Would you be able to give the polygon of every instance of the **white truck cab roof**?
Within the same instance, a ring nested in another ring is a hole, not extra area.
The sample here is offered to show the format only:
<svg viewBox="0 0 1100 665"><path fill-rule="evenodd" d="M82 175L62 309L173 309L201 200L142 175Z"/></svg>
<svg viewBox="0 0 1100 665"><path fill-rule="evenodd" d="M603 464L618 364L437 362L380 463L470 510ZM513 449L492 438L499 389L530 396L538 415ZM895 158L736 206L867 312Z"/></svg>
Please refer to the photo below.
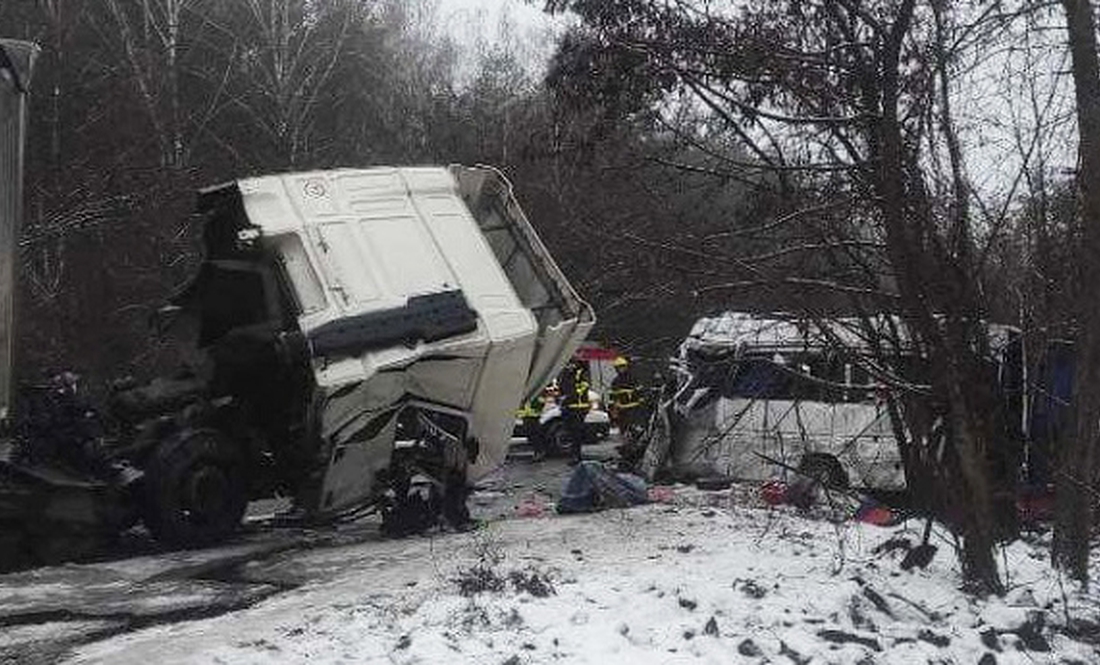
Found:
<svg viewBox="0 0 1100 665"><path fill-rule="evenodd" d="M326 486L326 509L352 504L370 485L359 467L377 470L387 463L392 441L381 435L362 440L378 418L398 404L414 402L463 417L479 451L467 474L473 479L501 464L506 453L515 409L555 376L594 324L593 311L570 286L515 201L510 184L492 167L387 167L290 173L245 179L203 192L204 197L232 203L237 242L256 243L276 258L293 299L297 324L306 340L320 404L321 435L332 452Z"/></svg>

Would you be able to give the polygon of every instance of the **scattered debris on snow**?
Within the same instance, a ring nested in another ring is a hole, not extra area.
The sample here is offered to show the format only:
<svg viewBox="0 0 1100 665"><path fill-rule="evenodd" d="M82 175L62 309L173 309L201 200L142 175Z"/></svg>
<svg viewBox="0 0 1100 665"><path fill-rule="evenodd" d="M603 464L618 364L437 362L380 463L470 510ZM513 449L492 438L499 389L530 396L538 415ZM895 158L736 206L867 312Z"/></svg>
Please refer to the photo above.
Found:
<svg viewBox="0 0 1100 665"><path fill-rule="evenodd" d="M268 662L529 663L745 662L750 663L1090 663L1100 661L1100 593L1077 593L1050 571L1045 541L1016 542L1002 550L1010 592L1003 598L974 599L961 592L958 569L953 556L937 556L923 569L900 570L907 549L883 544L918 539L923 523L884 527L814 518L791 508L744 507L737 487L712 493L681 487L658 493L667 503L567 517L545 515L492 523L478 532L409 539L391 550L382 542L294 554L293 571L320 565L330 575L236 613L213 619L150 628L85 645L71 654L72 663L220 662L231 665ZM278 577L278 565L253 570L252 583L265 582L262 572ZM939 549L950 553L951 544L940 537Z"/></svg>

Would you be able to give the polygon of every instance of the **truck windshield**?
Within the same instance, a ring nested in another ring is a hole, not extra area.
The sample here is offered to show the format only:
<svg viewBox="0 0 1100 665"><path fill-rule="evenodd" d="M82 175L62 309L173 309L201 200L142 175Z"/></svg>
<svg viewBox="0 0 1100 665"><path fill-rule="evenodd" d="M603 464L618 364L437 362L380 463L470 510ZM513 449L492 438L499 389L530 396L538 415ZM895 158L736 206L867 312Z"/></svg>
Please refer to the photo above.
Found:
<svg viewBox="0 0 1100 665"><path fill-rule="evenodd" d="M267 302L264 279L257 270L235 269L209 262L202 269L192 288L190 305L199 313L201 324L199 336L199 346L204 347L216 342L233 329L265 323L272 319Z"/></svg>

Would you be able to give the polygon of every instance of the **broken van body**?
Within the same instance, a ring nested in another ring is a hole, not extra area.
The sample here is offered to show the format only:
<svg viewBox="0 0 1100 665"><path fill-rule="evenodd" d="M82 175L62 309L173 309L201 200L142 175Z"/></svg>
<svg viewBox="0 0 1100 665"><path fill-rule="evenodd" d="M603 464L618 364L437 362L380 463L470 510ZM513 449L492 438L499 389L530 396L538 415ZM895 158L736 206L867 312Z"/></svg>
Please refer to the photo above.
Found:
<svg viewBox="0 0 1100 665"><path fill-rule="evenodd" d="M837 341L811 323L729 311L721 316L699 320L681 345L677 361L680 384L672 406L677 416L669 463L677 474L692 476L722 475L744 480L766 480L787 475L790 469L813 467L834 485L896 489L904 487L903 465L886 407L867 369L853 358L831 352ZM846 337L850 352L858 350L860 345L854 334Z"/></svg>
<svg viewBox="0 0 1100 665"><path fill-rule="evenodd" d="M899 318L884 314L868 318L801 319L787 315L761 315L744 312L728 312L696 322L672 363L679 382L670 406L673 416L672 443L668 462L674 474L690 477L717 475L749 480L788 478L794 473L820 478L826 485L894 491L905 488L905 475L895 425L912 435L907 423L892 423L888 402L891 396L900 420L907 420L905 393L927 394L928 387L912 383L926 363ZM1023 344L1019 331L1008 325L988 324L990 380L996 383L1010 422L1008 435L1023 441L1027 429L1029 392L1042 392L1042 386L1027 388L1023 363ZM937 436L935 423L920 436Z"/></svg>
<svg viewBox="0 0 1100 665"><path fill-rule="evenodd" d="M793 470L817 477L834 486L896 491L905 487L903 463L888 405L888 397L904 397L899 387L911 382L925 362L911 343L899 318L883 315L864 319L840 317L818 321L780 315L764 316L741 312L727 312L719 316L700 319L682 344L674 365L680 381L671 407L675 416L669 464L679 474L689 476L721 475L753 481L789 476ZM1026 431L1026 394L1022 389L1022 344L1017 330L1009 326L989 325L992 376L1020 431ZM906 399L893 400L903 421ZM923 387L911 384L917 394Z"/></svg>

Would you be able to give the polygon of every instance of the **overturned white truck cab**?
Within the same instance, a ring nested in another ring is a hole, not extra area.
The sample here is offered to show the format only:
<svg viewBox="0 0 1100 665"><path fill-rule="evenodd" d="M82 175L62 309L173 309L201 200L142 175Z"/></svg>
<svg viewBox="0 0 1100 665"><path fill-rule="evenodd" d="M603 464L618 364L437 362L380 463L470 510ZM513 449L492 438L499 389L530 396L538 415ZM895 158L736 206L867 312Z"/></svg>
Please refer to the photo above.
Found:
<svg viewBox="0 0 1100 665"><path fill-rule="evenodd" d="M88 403L73 373L61 372L45 385L20 384L13 377L17 239L20 220L26 97L36 47L0 39L0 404L0 569L74 558L141 520L160 541L187 547L217 541L238 526L249 499L293 494L302 518L330 519L367 506L380 506L388 516L417 512L429 519L463 517L466 486L504 460L516 409L555 376L594 323L592 311L573 290L529 224L501 173L487 167L377 168L284 174L240 180L201 192L204 256L196 276L154 317L166 347L175 341L184 369L148 382L117 380L103 409ZM431 490L421 504L413 481L426 479Z"/></svg>
<svg viewBox="0 0 1100 665"><path fill-rule="evenodd" d="M201 191L204 256L196 274L154 317L164 348L174 346L184 366L177 372L145 382L115 381L104 409L85 404L70 376L21 396L14 424L0 433L0 569L69 560L109 546L115 535L141 520L162 543L188 547L216 543L237 529L249 500L291 495L296 505L283 519L316 523L379 508L385 529L398 535L444 522L457 526L466 521L466 488L505 459L516 409L555 377L594 324L593 312L566 280L516 202L509 184L494 168L456 166L322 171L249 178Z"/></svg>
<svg viewBox="0 0 1100 665"><path fill-rule="evenodd" d="M196 276L154 316L164 349L174 344L184 368L141 384L131 379L115 381L105 405L88 404L73 373L64 371L40 386L13 379L14 303L18 273L13 256L19 226L27 85L36 50L33 45L0 40L0 367L0 570L76 558L141 520L160 541L187 547L215 542L236 529L250 499L293 495L301 519L327 520L375 505L399 523L462 520L468 485L504 461L517 408L554 378L595 322L593 313L566 280L514 199L510 185L498 171L487 167L368 168L284 174L238 180L200 193L204 254Z"/></svg>
<svg viewBox="0 0 1100 665"><path fill-rule="evenodd" d="M222 514L235 523L244 505L236 486L252 497L292 491L303 514L323 519L383 501L399 511L413 477L430 479L441 491L473 482L505 460L516 408L555 376L594 323L593 313L565 279L514 199L509 183L495 169L452 166L347 170L283 174L241 180L201 192L206 257L196 278L174 299L166 325L195 352L192 375L120 391L113 411L134 422L171 412L174 424L162 427L144 461L148 522L161 539L189 543L218 535ZM181 418L180 404L202 405ZM201 400L188 400L187 393L202 393Z"/></svg>

